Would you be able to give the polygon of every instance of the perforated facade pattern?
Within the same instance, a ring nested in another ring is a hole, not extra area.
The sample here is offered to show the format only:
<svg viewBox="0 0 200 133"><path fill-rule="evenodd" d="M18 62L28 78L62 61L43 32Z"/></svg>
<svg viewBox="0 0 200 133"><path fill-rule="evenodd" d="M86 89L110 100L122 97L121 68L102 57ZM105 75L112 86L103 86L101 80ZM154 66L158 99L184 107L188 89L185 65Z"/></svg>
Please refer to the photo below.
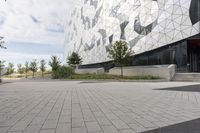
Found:
<svg viewBox="0 0 200 133"><path fill-rule="evenodd" d="M65 44L66 58L72 51L78 52L83 59L83 64L90 64L108 61L109 60L107 50L114 42L121 39L126 40L129 44L130 48L137 54L152 50L187 38L195 35L200 33L200 0L82 0L74 9L71 14L70 19L66 26Z"/></svg>

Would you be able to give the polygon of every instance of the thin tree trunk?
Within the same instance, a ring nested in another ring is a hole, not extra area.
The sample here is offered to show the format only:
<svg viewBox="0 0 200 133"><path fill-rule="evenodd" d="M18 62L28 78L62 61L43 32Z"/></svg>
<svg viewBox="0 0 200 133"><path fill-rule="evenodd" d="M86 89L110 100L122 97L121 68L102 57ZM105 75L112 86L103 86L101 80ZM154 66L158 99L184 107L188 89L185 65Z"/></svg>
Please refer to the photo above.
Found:
<svg viewBox="0 0 200 133"><path fill-rule="evenodd" d="M123 66L121 64L121 78L123 78Z"/></svg>
<svg viewBox="0 0 200 133"><path fill-rule="evenodd" d="M42 70L42 78L44 78L44 75Z"/></svg>
<svg viewBox="0 0 200 133"><path fill-rule="evenodd" d="M27 71L26 73L26 79L27 77Z"/></svg>
<svg viewBox="0 0 200 133"><path fill-rule="evenodd" d="M34 77L34 71L33 73L33 79Z"/></svg>

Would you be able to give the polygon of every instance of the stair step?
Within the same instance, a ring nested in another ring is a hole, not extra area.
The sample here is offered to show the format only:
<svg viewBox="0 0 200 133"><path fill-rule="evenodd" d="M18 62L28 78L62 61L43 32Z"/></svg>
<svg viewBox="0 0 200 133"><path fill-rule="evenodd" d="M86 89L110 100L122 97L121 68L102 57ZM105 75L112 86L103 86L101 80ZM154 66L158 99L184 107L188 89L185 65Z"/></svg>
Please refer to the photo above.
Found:
<svg viewBox="0 0 200 133"><path fill-rule="evenodd" d="M177 73L175 76L173 81L200 81L200 73Z"/></svg>

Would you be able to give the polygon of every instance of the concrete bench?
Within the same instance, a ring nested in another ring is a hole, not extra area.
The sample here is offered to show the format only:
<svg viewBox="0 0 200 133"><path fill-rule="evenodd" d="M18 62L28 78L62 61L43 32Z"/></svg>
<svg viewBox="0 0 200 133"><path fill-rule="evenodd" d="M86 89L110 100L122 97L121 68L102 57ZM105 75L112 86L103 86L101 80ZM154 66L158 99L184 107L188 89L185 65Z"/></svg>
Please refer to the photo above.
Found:
<svg viewBox="0 0 200 133"><path fill-rule="evenodd" d="M173 65L163 65L147 66L135 66L127 67L123 67L123 75L126 76L153 76L158 77L169 80L170 81L172 80L176 72L175 73L176 65L172 64ZM113 68L109 70L109 74L116 75L120 75L121 73L121 69L118 67L114 67L116 68Z"/></svg>
<svg viewBox="0 0 200 133"><path fill-rule="evenodd" d="M76 68L75 73L80 74L101 74L105 73L104 68L89 68L85 69L77 69Z"/></svg>

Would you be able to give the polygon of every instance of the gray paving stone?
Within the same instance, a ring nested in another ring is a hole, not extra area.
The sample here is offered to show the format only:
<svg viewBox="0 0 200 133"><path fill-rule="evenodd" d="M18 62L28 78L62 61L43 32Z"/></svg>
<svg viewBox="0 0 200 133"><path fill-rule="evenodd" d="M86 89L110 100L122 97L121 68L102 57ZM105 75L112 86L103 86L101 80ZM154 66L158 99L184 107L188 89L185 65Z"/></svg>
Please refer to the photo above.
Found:
<svg viewBox="0 0 200 133"><path fill-rule="evenodd" d="M10 127L0 127L0 133L6 133Z"/></svg>
<svg viewBox="0 0 200 133"><path fill-rule="evenodd" d="M55 133L55 130L53 129L48 129L46 130L40 130L40 132L38 133Z"/></svg>
<svg viewBox="0 0 200 133"><path fill-rule="evenodd" d="M109 121L109 120L104 117L97 117L97 120L101 126L108 126L113 124Z"/></svg>
<svg viewBox="0 0 200 133"><path fill-rule="evenodd" d="M109 120L119 120L119 118L113 113L109 113L107 114L106 115Z"/></svg>
<svg viewBox="0 0 200 133"><path fill-rule="evenodd" d="M102 127L104 131L104 133L121 133L113 126L102 126Z"/></svg>
<svg viewBox="0 0 200 133"><path fill-rule="evenodd" d="M120 130L120 133L137 133L133 130L129 129L124 129L126 130Z"/></svg>
<svg viewBox="0 0 200 133"><path fill-rule="evenodd" d="M104 117L104 114L101 112L93 112L96 118L97 117Z"/></svg>
<svg viewBox="0 0 200 133"><path fill-rule="evenodd" d="M38 133L41 128L42 125L31 125L27 127L24 131L24 133Z"/></svg>
<svg viewBox="0 0 200 133"><path fill-rule="evenodd" d="M129 125L132 129L138 133L148 130L149 129L147 129L141 125L139 124L129 124Z"/></svg>
<svg viewBox="0 0 200 133"><path fill-rule="evenodd" d="M136 119L136 121L142 125L147 128L152 128L157 126L153 123L143 118L141 119Z"/></svg>
<svg viewBox="0 0 200 133"><path fill-rule="evenodd" d="M118 130L123 129L129 129L129 127L126 123L121 120L113 120L112 122L113 124Z"/></svg>
<svg viewBox="0 0 200 133"><path fill-rule="evenodd" d="M29 123L28 123L25 121L21 121L17 123L10 129L8 130L11 132L13 132L16 131L14 132L19 131L24 131L26 127L27 127Z"/></svg>
<svg viewBox="0 0 200 133"><path fill-rule="evenodd" d="M29 133L47 132L48 133L70 132L77 133L120 133L130 133L147 131L161 127L172 125L200 118L200 96L199 92L187 91L176 91L162 90L162 88L166 88L188 86L189 89L191 85L199 85L199 83L183 83L179 82L165 83L141 83L133 82L135 83L109 82L101 83L97 82L91 83L75 81L70 81L66 82L62 81L36 81L26 80L24 81L16 82L0 85L0 133L18 132Z"/></svg>
<svg viewBox="0 0 200 133"><path fill-rule="evenodd" d="M59 123L71 123L71 119L72 119L70 115L61 115L59 119Z"/></svg>
<svg viewBox="0 0 200 133"><path fill-rule="evenodd" d="M58 120L60 113L50 113L48 117L47 118L47 119L54 120Z"/></svg>
<svg viewBox="0 0 200 133"><path fill-rule="evenodd" d="M42 125L42 129L55 129L57 125L57 121L55 120L46 120L43 126Z"/></svg>
<svg viewBox="0 0 200 133"><path fill-rule="evenodd" d="M42 125L45 121L46 118L44 117L35 117L30 124L33 125Z"/></svg>
<svg viewBox="0 0 200 133"><path fill-rule="evenodd" d="M83 119L75 118L73 118L72 121L72 127L83 127L85 125Z"/></svg>
<svg viewBox="0 0 200 133"><path fill-rule="evenodd" d="M72 112L72 118L83 118L82 112Z"/></svg>
<svg viewBox="0 0 200 133"><path fill-rule="evenodd" d="M127 124L129 124L136 123L135 119L133 119L126 115L123 115L118 117Z"/></svg>
<svg viewBox="0 0 200 133"><path fill-rule="evenodd" d="M56 133L71 133L71 123L59 123L57 126Z"/></svg>
<svg viewBox="0 0 200 133"><path fill-rule="evenodd" d="M86 122L86 126L87 130L89 133L93 133L102 131L101 128L97 122Z"/></svg>
<svg viewBox="0 0 200 133"><path fill-rule="evenodd" d="M18 131L14 132L16 131L10 131L12 132L8 131L7 133L23 133L22 131Z"/></svg>
<svg viewBox="0 0 200 133"><path fill-rule="evenodd" d="M87 133L86 128L84 127L75 127L77 128L72 128L72 133Z"/></svg>

